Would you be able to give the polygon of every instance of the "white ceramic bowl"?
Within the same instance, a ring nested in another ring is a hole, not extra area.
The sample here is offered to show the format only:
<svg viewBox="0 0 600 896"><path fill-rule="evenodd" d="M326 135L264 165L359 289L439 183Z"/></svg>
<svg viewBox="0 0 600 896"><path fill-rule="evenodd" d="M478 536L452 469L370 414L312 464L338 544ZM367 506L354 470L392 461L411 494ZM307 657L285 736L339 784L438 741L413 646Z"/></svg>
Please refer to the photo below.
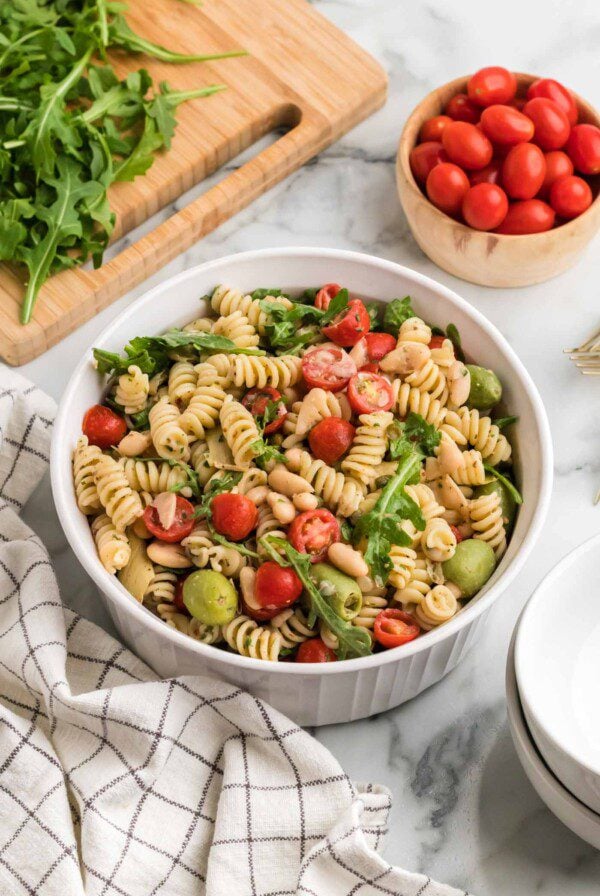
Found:
<svg viewBox="0 0 600 896"><path fill-rule="evenodd" d="M537 749L524 715L515 670L515 643L516 635L513 636L507 660L506 679L507 712L512 739L521 764L531 784L550 811L572 831L597 849L600 849L600 815L593 812L573 796L550 771Z"/></svg>
<svg viewBox="0 0 600 896"><path fill-rule="evenodd" d="M215 260L182 273L138 299L95 340L95 345L117 352L134 335L159 334L171 326L181 325L201 312L198 299L222 282L247 290L263 286L299 290L312 285L334 281L367 298L387 300L411 293L419 313L442 326L452 322L459 328L467 351L471 350L477 362L493 368L503 381L506 407L520 417L516 442L516 468L524 499L508 551L484 589L450 622L401 648L334 664L309 666L253 660L199 643L173 630L133 600L116 579L106 573L97 557L86 518L77 510L71 478L70 455L79 432L84 411L100 399L104 384L91 365L88 351L76 369L63 396L55 426L51 460L52 488L60 519L73 550L98 587L125 642L162 676L209 672L242 686L305 726L353 720L387 710L407 700L439 680L459 662L481 631L487 612L520 570L537 538L548 508L552 478L552 445L545 411L533 382L508 344L494 327L467 302L436 282L408 269L375 257L337 250L294 248L255 251Z"/></svg>
<svg viewBox="0 0 600 896"><path fill-rule="evenodd" d="M515 663L519 691L528 726L543 757L557 778L582 802L600 814L600 536L595 536L566 556L542 581L527 604L517 630L515 653Z"/></svg>

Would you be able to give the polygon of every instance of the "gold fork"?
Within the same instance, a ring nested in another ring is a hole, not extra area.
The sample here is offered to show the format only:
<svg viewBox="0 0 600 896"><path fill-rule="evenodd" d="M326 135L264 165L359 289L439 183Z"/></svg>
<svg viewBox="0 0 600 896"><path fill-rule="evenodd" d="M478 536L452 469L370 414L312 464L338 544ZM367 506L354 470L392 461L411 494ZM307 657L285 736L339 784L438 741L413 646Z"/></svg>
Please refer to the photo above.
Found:
<svg viewBox="0 0 600 896"><path fill-rule="evenodd" d="M600 331L589 340L577 348L564 349L564 353L568 354L583 374L588 375L600 375Z"/></svg>

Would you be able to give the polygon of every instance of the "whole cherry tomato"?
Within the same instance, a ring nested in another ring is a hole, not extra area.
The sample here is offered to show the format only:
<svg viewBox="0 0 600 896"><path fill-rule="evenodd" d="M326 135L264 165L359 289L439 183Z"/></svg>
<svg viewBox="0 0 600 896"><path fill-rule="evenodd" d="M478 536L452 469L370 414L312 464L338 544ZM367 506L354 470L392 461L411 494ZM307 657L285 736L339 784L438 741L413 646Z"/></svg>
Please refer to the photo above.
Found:
<svg viewBox="0 0 600 896"><path fill-rule="evenodd" d="M379 375L366 371L360 371L349 381L347 393L351 407L356 414L367 414L379 411L387 411L393 406L394 396L391 384L387 379Z"/></svg>
<svg viewBox="0 0 600 896"><path fill-rule="evenodd" d="M310 432L308 438L310 449L315 457L332 466L346 453L352 444L356 430L354 426L349 422L336 417L326 417L314 426Z"/></svg>
<svg viewBox="0 0 600 896"><path fill-rule="evenodd" d="M322 328L322 332L325 337L340 346L347 347L355 345L370 329L370 316L363 302L359 299L353 299L348 302L347 308L339 313L330 324Z"/></svg>
<svg viewBox="0 0 600 896"><path fill-rule="evenodd" d="M391 334L385 333L368 333L365 338L369 360L375 362L379 361L386 355L396 347L396 340Z"/></svg>
<svg viewBox="0 0 600 896"><path fill-rule="evenodd" d="M530 199L522 201L517 201L510 204L505 219L495 232L501 234L519 235L543 232L551 229L554 224L555 216L554 210L546 203L538 199Z"/></svg>
<svg viewBox="0 0 600 896"><path fill-rule="evenodd" d="M212 514L212 520L215 530L220 534L232 541L240 541L247 537L256 527L258 519L258 514L256 506L247 496L233 493L222 493L215 496L212 500L210 506Z"/></svg>
<svg viewBox="0 0 600 896"><path fill-rule="evenodd" d="M374 623L374 637L384 647L389 649L400 646L413 640L419 635L421 630L419 624L411 614L397 609L385 609L376 616Z"/></svg>
<svg viewBox="0 0 600 896"><path fill-rule="evenodd" d="M481 110L465 93L460 93L452 97L448 103L445 110L446 115L455 120L475 124L479 121Z"/></svg>
<svg viewBox="0 0 600 896"><path fill-rule="evenodd" d="M332 300L340 291L342 287L336 283L330 283L324 285L317 293L315 299L315 308L322 310L327 310Z"/></svg>
<svg viewBox="0 0 600 896"><path fill-rule="evenodd" d="M569 137L570 129L569 121L564 111L554 101L541 97L528 100L523 110L524 115L531 119L535 128L533 142L546 151L559 149L565 145Z"/></svg>
<svg viewBox="0 0 600 896"><path fill-rule="evenodd" d="M437 115L424 122L419 133L419 139L421 142L430 141L439 141L444 128L452 119L446 115Z"/></svg>
<svg viewBox="0 0 600 896"><path fill-rule="evenodd" d="M272 561L267 561L259 566L255 576L254 595L255 600L261 608L268 610L285 608L295 602L301 595L303 588L302 582L294 570L288 567L283 567Z"/></svg>
<svg viewBox="0 0 600 896"><path fill-rule="evenodd" d="M127 425L124 418L111 409L102 405L94 405L86 411L82 424L82 432L87 436L89 444L104 449L116 446L127 433Z"/></svg>
<svg viewBox="0 0 600 896"><path fill-rule="evenodd" d="M333 662L337 660L335 652L324 643L321 638L316 637L307 640L300 644L296 655L295 662L300 663L316 663Z"/></svg>
<svg viewBox="0 0 600 896"><path fill-rule="evenodd" d="M481 127L488 138L495 144L501 146L510 146L531 140L534 134L534 124L528 117L511 106L496 104L484 109L481 116Z"/></svg>
<svg viewBox="0 0 600 896"><path fill-rule="evenodd" d="M474 186L480 183L489 183L501 185L501 173L503 161L497 158L493 158L491 162L484 168L471 173L469 178L472 186Z"/></svg>
<svg viewBox="0 0 600 896"><path fill-rule="evenodd" d="M544 155L539 147L531 143L521 143L511 149L504 161L502 169L502 184L507 194L514 199L531 199L537 194L543 183L546 172L546 163Z"/></svg>
<svg viewBox="0 0 600 896"><path fill-rule="evenodd" d="M339 524L334 515L328 510L323 507L298 514L291 523L288 530L288 540L299 553L309 554L312 563L318 563L326 557L328 548L333 544L341 540L341 532Z"/></svg>
<svg viewBox="0 0 600 896"><path fill-rule="evenodd" d="M557 104L566 115L570 125L573 126L577 123L578 117L578 109L574 98L571 92L558 81L548 78L543 78L535 81L530 85L527 91L527 99L544 98L551 100Z"/></svg>
<svg viewBox="0 0 600 896"><path fill-rule="evenodd" d="M341 348L332 344L315 348L305 354L302 360L302 371L304 379L309 388L320 388L333 392L343 390L351 377L355 375L357 371L356 365L352 358Z"/></svg>
<svg viewBox="0 0 600 896"><path fill-rule="evenodd" d="M538 194L539 198L545 198L549 195L549 191L554 181L561 177L572 175L574 170L573 164L568 156L565 152L558 150L545 153L546 167L546 172L542 186Z"/></svg>
<svg viewBox="0 0 600 896"><path fill-rule="evenodd" d="M493 155L493 147L486 135L476 126L466 122L454 121L446 126L442 134L442 144L451 161L463 168L471 170L478 170L488 165Z"/></svg>
<svg viewBox="0 0 600 896"><path fill-rule="evenodd" d="M179 542L190 534L194 525L194 507L189 501L179 495L175 495L174 517L166 529L159 515L159 510L154 502L144 509L143 520L147 528L156 538L169 543Z"/></svg>
<svg viewBox="0 0 600 896"><path fill-rule="evenodd" d="M454 216L460 213L464 197L470 186L468 178L464 171L456 165L451 163L441 163L432 169L427 179L426 186L427 195L431 202L439 209L449 215Z"/></svg>
<svg viewBox="0 0 600 896"><path fill-rule="evenodd" d="M592 175L600 173L600 129L593 124L577 124L572 130L567 143L566 150L573 163L576 170L583 174Z"/></svg>
<svg viewBox="0 0 600 896"><path fill-rule="evenodd" d="M559 217L567 219L572 219L580 215L591 205L593 197L591 189L588 183L579 176L568 175L559 178L551 185L549 196L550 204Z"/></svg>
<svg viewBox="0 0 600 896"><path fill-rule="evenodd" d="M282 426L288 413L285 403L281 399L282 397L280 392L274 388L269 386L265 386L261 388L254 388L247 392L242 401L243 406L247 408L251 412L254 417L262 417L265 413L269 404L276 403L276 417L264 427L264 433L268 435L278 431Z"/></svg>
<svg viewBox="0 0 600 896"><path fill-rule="evenodd" d="M467 224L475 229L485 231L492 230L499 226L506 216L508 209L508 199L503 189L495 184L481 183L470 188L463 201L462 210L463 216Z"/></svg>
<svg viewBox="0 0 600 896"><path fill-rule="evenodd" d="M477 105L486 107L496 104L507 104L516 97L517 83L515 75L503 67L497 66L490 66L478 70L469 80L467 86L468 97Z"/></svg>
<svg viewBox="0 0 600 896"><path fill-rule="evenodd" d="M444 149L441 142L434 141L430 141L419 144L412 149L409 156L409 161L412 173L418 183L425 184L430 171L441 162L448 162L448 156Z"/></svg>

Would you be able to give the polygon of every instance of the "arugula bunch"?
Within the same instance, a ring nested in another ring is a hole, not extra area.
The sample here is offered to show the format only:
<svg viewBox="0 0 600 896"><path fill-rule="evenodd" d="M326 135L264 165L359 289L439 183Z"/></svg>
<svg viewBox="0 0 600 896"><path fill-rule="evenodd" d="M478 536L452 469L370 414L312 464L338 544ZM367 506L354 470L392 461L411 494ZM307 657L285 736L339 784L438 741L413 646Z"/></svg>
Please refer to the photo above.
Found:
<svg viewBox="0 0 600 896"><path fill-rule="evenodd" d="M405 489L406 485L418 482L423 454L412 442L403 449L396 472L385 485L379 498L372 510L359 518L354 531L354 540L368 539L364 557L378 586L386 583L392 564L389 554L393 545L407 546L411 545L411 538L402 527L403 522L411 521L417 529L422 531L425 527L425 521L418 505L410 498Z"/></svg>
<svg viewBox="0 0 600 896"><path fill-rule="evenodd" d="M347 307L349 299L348 289L341 289L331 302L327 310L318 309L313 305L294 301L291 309L287 309L280 303L270 302L263 297L260 301L260 308L269 315L269 322L265 329L270 347L279 354L295 354L318 337L322 327L328 324Z"/></svg>
<svg viewBox="0 0 600 896"><path fill-rule="evenodd" d="M339 645L336 651L339 659L344 659L369 655L371 651L371 638L366 629L354 626L337 615L311 576L311 561L309 555L298 552L286 540L273 536L266 536L259 540L273 561L284 567L292 567L300 579L310 602L310 608L308 616L308 625L313 626L318 616L338 638ZM284 556L277 551L284 551Z"/></svg>
<svg viewBox="0 0 600 896"><path fill-rule="evenodd" d="M142 372L151 375L167 368L171 362L169 355L174 349L188 349L191 353L214 352L224 352L233 354L262 355L266 353L260 349L240 348L229 338L216 334L172 329L158 337L134 337L124 348L125 356L101 349L94 349L93 354L97 364L97 368L100 373L118 376L127 372L130 365L137 365Z"/></svg>
<svg viewBox="0 0 600 896"><path fill-rule="evenodd" d="M385 306L383 321L383 330L397 337L402 324L410 318L416 316L411 304L411 296L406 296L400 300L400 298L394 299Z"/></svg>
<svg viewBox="0 0 600 896"><path fill-rule="evenodd" d="M166 62L180 63L243 55L243 51L211 55L184 55L147 41L130 28L123 16L124 4L111 0L11 0L0 5L0 260L20 264L27 270L28 280L21 313L22 323L29 322L40 287L50 275L92 259L97 268L116 223L106 193L114 181L128 181L147 171L159 149L169 148L176 124L175 113L180 103L225 89L221 84L190 91L172 91L165 82L155 86L144 68L120 80L108 58L108 50L147 54Z"/></svg>

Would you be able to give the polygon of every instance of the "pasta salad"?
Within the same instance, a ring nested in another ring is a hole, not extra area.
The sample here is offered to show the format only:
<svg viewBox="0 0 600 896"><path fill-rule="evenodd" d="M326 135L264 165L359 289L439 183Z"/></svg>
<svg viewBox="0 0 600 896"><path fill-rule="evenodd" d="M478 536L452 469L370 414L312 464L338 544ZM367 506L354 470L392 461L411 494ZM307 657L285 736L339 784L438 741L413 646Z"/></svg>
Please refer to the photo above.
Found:
<svg viewBox="0 0 600 896"><path fill-rule="evenodd" d="M136 599L168 625L201 642L253 658L272 661L323 662L359 657L405 644L451 619L486 583L505 550L521 498L511 478L512 445L506 433L517 419L498 413L503 388L495 372L465 361L457 329L451 324L444 331L417 316L409 296L386 303L363 301L335 283L293 297L277 289L257 289L249 294L221 285L207 298L211 313L158 337L134 337L120 354L94 349L94 364L109 379L104 401L87 410L72 458L77 507L88 517L101 563Z"/></svg>

